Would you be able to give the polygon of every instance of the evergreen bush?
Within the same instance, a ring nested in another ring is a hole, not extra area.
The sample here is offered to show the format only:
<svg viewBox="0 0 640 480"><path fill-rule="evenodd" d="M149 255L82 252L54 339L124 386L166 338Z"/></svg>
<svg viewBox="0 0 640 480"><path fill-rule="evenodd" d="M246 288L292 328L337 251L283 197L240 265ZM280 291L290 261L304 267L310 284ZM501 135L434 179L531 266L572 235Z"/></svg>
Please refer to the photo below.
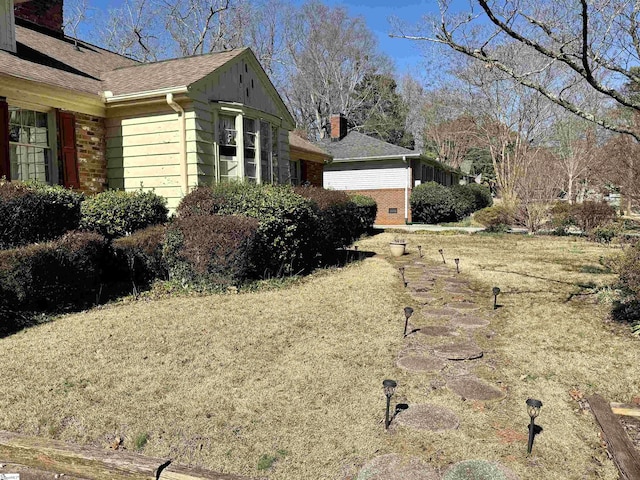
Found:
<svg viewBox="0 0 640 480"><path fill-rule="evenodd" d="M410 199L413 219L414 222L428 223L433 224L442 222L455 221L456 219L455 201L450 189L435 182L426 182L413 189Z"/></svg>
<svg viewBox="0 0 640 480"><path fill-rule="evenodd" d="M82 215L79 227L84 230L97 232L110 239L125 236L149 226L166 223L168 215L165 199L150 191L145 192L141 191L129 192L118 190L109 190L87 198L82 204L81 211Z"/></svg>
<svg viewBox="0 0 640 480"><path fill-rule="evenodd" d="M0 249L14 248L37 242L45 242L59 237L68 231L77 229L79 224L81 203L84 197L81 193L66 189L60 186L51 186L35 182L8 182L0 179L0 245Z"/></svg>

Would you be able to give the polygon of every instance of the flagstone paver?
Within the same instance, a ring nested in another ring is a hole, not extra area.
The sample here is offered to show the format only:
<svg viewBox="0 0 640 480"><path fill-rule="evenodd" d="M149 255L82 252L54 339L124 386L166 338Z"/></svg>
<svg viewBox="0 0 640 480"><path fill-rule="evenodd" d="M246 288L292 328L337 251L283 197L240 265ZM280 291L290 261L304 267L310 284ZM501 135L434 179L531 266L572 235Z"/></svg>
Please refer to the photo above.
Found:
<svg viewBox="0 0 640 480"><path fill-rule="evenodd" d="M439 358L432 357L411 355L400 358L397 363L399 367L410 371L419 372L438 372L444 369L445 365L445 361Z"/></svg>
<svg viewBox="0 0 640 480"><path fill-rule="evenodd" d="M416 327L420 329L416 333L423 335L434 336L455 336L459 335L454 329L448 326L442 325L428 325L430 326Z"/></svg>
<svg viewBox="0 0 640 480"><path fill-rule="evenodd" d="M476 304L476 303L468 301L457 301L455 302L450 302L444 305L445 308L452 308L460 310L467 310L476 309L480 308L480 305Z"/></svg>
<svg viewBox="0 0 640 480"><path fill-rule="evenodd" d="M459 419L453 411L445 407L431 404L417 404L410 405L408 409L398 414L394 421L397 424L420 430L439 431L443 431L455 429L459 428Z"/></svg>
<svg viewBox="0 0 640 480"><path fill-rule="evenodd" d="M475 479L482 480L518 480L518 477L512 472L500 464L483 460L467 460L456 464L446 471L442 480L471 480Z"/></svg>
<svg viewBox="0 0 640 480"><path fill-rule="evenodd" d="M459 311L451 308L433 308L429 307L423 310L422 315L428 318L441 317L450 317L459 315Z"/></svg>
<svg viewBox="0 0 640 480"><path fill-rule="evenodd" d="M472 343L456 343L458 344L443 345L434 347L434 355L451 360L471 360L480 358L484 355L482 349L478 346Z"/></svg>
<svg viewBox="0 0 640 480"><path fill-rule="evenodd" d="M447 382L447 387L455 393L464 399L488 401L503 398L504 394L501 390L486 383L474 376L470 375L471 376L460 376L452 379Z"/></svg>
<svg viewBox="0 0 640 480"><path fill-rule="evenodd" d="M462 315L452 319L450 322L452 326L457 327L468 329L472 329L485 327L491 324L489 320L478 316L470 315Z"/></svg>
<svg viewBox="0 0 640 480"><path fill-rule="evenodd" d="M355 480L439 480L440 476L434 468L430 466L418 457L405 457L395 454L389 454L376 457L363 466Z"/></svg>

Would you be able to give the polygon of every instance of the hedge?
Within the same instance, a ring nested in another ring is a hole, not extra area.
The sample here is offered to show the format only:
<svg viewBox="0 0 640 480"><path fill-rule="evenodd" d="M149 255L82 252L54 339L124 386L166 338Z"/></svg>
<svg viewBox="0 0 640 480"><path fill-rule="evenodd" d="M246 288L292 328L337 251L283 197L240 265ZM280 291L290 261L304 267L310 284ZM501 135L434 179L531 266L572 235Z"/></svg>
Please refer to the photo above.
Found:
<svg viewBox="0 0 640 480"><path fill-rule="evenodd" d="M256 242L262 253L256 264L257 273L266 278L294 273L314 265L316 252L314 247L318 225L318 217L311 201L296 194L289 185L263 185L235 182L218 184L212 187L199 187L183 198L178 207L177 212L179 217L202 216L217 214L224 215L243 215L257 219L259 223Z"/></svg>
<svg viewBox="0 0 640 480"><path fill-rule="evenodd" d="M354 203L359 235L369 232L373 227L377 214L377 203L373 198L360 194L350 195L350 200Z"/></svg>
<svg viewBox="0 0 640 480"><path fill-rule="evenodd" d="M165 247L165 255L171 279L182 283L209 287L231 285L238 286L250 279L257 278L256 266L262 253L256 241L259 223L256 219L243 216L215 215L194 215L177 218L168 228Z"/></svg>
<svg viewBox="0 0 640 480"><path fill-rule="evenodd" d="M45 242L59 237L68 231L77 229L80 221L80 206L83 199L83 195L60 186L51 186L34 182L8 182L0 179L0 245L0 249L14 248L37 242Z"/></svg>
<svg viewBox="0 0 640 480"><path fill-rule="evenodd" d="M442 185L435 182L426 182L414 188L411 195L410 199L413 221L432 224L442 222L455 221L456 217L455 201L450 189Z"/></svg>
<svg viewBox="0 0 640 480"><path fill-rule="evenodd" d="M97 232L108 238L115 238L124 236L153 225L166 223L168 215L165 199L151 191L145 192L140 191L128 192L117 190L109 190L87 198L82 204L80 228L84 230Z"/></svg>
<svg viewBox="0 0 640 480"><path fill-rule="evenodd" d="M0 326L0 330L5 332L13 330L20 325L10 324L12 318L20 317L19 312L58 312L94 304L101 285L103 269L108 257L108 244L105 238L96 233L80 232L74 231L54 241L0 251L0 311L12 312L14 316L5 315L5 324Z"/></svg>

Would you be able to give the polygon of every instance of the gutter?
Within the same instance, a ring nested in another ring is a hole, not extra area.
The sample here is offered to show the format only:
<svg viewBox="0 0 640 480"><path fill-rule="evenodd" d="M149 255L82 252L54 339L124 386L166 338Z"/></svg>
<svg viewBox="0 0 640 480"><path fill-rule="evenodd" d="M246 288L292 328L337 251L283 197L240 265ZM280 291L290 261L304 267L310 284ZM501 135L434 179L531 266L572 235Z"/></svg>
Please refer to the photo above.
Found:
<svg viewBox="0 0 640 480"><path fill-rule="evenodd" d="M189 93L188 92L188 87L184 86L179 87L173 87L154 90L132 93L117 95L113 95L112 91L104 91L103 95L104 97L104 102L108 104L112 103L136 100L140 100L151 99L156 97Z"/></svg>
<svg viewBox="0 0 640 480"><path fill-rule="evenodd" d="M418 158L422 155L418 154L407 154L402 156L396 155L374 156L364 157L342 158L338 159L334 158L334 163L338 163L356 161L379 160L388 159L390 160L395 159L402 158L405 163L407 158Z"/></svg>
<svg viewBox="0 0 640 480"><path fill-rule="evenodd" d="M183 190L183 194L187 196L188 190L188 176L187 163L186 140L186 121L184 109L177 103L175 101L173 97L173 93L166 93L166 102L172 109L178 113L180 124L179 128L180 132L179 134L180 138L180 168L181 186Z"/></svg>

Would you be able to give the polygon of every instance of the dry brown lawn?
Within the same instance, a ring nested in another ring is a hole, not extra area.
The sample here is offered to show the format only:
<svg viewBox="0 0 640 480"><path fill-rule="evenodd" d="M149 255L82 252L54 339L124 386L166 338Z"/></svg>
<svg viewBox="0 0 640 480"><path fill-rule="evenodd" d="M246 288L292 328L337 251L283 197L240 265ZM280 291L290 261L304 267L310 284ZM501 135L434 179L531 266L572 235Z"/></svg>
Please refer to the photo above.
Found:
<svg viewBox="0 0 640 480"><path fill-rule="evenodd" d="M611 401L626 402L639 393L640 340L604 321L608 310L584 284L610 284L616 277L598 272L600 256L612 254L617 250L578 240L550 237L407 234L413 256L421 243L428 262L438 263L440 247L448 258L461 257L462 274L478 290L476 300L491 305L490 287L501 287L500 308L489 326L473 335L485 351L484 359L468 365L469 371L504 390L505 398L491 403L465 401L440 385L441 375L408 373L394 365L402 345L402 308L407 304L419 308L403 290L396 267L380 255L342 269L320 272L283 290L123 303L68 316L0 340L2 390L0 396L0 429L105 446L122 436L126 449L142 445L142 453L214 470L283 480L351 478L365 461L383 453L417 454L438 468L466 459L482 458L500 462L525 479L617 479L617 472L601 443L592 415L582 411L574 398L598 392ZM438 404L456 411L461 427L454 431L434 433L412 431L402 426L392 435L383 431L384 400L380 383L385 377L398 380L397 401ZM539 421L545 430L537 437L533 456L526 457L527 416L524 402L529 395L545 402ZM384 253L393 234L388 233L359 241L360 249ZM584 294L567 301L571 292Z"/></svg>

